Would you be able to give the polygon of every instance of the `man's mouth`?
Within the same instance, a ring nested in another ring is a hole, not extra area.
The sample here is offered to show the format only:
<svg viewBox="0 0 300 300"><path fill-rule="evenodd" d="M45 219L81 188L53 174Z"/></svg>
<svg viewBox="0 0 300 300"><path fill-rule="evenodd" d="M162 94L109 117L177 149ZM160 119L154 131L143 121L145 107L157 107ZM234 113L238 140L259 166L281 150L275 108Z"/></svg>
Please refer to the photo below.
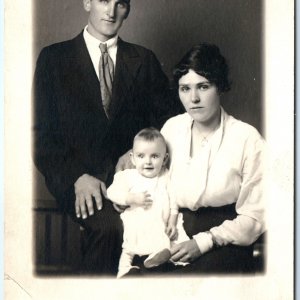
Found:
<svg viewBox="0 0 300 300"><path fill-rule="evenodd" d="M105 19L102 20L108 23L115 23L115 20L113 19L109 20Z"/></svg>

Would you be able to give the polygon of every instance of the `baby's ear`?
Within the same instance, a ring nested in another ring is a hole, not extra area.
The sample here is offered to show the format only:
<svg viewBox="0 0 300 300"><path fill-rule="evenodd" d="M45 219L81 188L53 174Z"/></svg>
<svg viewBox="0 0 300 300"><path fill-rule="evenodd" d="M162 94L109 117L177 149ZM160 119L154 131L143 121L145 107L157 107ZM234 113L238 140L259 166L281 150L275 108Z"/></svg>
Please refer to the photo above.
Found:
<svg viewBox="0 0 300 300"><path fill-rule="evenodd" d="M168 167L169 165L169 155L170 154L166 153L164 158L163 165L164 166Z"/></svg>

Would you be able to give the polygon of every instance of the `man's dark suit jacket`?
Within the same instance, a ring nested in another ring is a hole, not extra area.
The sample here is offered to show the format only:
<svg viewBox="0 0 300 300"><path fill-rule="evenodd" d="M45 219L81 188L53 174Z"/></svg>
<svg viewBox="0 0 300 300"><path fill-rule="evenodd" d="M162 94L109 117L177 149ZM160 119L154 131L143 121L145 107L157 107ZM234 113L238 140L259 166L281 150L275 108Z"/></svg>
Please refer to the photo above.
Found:
<svg viewBox="0 0 300 300"><path fill-rule="evenodd" d="M74 206L74 199L67 199L67 191L74 190L74 183L82 175L86 173L96 177L109 184L112 179L116 162L121 155L131 148L134 135L141 129L150 125L158 127L162 125L162 117L171 116L173 110L176 105L169 96L168 89L168 81L155 55L149 50L137 45L125 42L119 38L113 90L113 97L110 108L110 119L108 120L103 109L99 82L83 38L82 33L73 39L52 45L43 49L38 58L34 80L34 152L35 162L39 170L45 177L47 187L63 208L70 204Z"/></svg>

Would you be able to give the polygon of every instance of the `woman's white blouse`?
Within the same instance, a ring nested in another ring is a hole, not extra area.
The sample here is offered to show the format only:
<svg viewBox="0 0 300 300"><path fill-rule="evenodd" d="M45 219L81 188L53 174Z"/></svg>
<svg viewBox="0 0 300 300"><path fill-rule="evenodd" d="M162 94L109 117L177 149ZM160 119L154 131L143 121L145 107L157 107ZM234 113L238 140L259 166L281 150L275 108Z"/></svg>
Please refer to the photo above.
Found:
<svg viewBox="0 0 300 300"><path fill-rule="evenodd" d="M173 210L179 207L185 207L195 211L201 207L218 207L236 202L237 219L224 221L220 226L215 227L210 230L219 245L225 245L229 243L240 245L248 245L255 241L264 230L264 222L263 173L264 169L263 162L263 155L265 144L264 140L255 128L230 116L221 108L221 121L220 126L210 138L207 144L192 158L190 157L191 141L191 131L193 120L187 113L171 118L166 122L161 131L167 142L171 158L170 173L170 187ZM207 251L212 246L211 235L204 233L199 233L194 237L202 253Z"/></svg>

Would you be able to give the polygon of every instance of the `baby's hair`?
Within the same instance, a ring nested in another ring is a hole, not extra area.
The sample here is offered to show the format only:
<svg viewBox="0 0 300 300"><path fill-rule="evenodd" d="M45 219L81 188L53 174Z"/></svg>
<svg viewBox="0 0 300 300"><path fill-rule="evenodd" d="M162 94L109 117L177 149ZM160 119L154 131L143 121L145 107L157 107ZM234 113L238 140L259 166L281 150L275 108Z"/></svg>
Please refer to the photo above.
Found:
<svg viewBox="0 0 300 300"><path fill-rule="evenodd" d="M142 139L146 141L153 141L156 139L160 139L166 144L165 140L163 136L160 132L159 130L154 127L147 127L149 128L145 128L138 132L134 138L134 142L137 139Z"/></svg>

